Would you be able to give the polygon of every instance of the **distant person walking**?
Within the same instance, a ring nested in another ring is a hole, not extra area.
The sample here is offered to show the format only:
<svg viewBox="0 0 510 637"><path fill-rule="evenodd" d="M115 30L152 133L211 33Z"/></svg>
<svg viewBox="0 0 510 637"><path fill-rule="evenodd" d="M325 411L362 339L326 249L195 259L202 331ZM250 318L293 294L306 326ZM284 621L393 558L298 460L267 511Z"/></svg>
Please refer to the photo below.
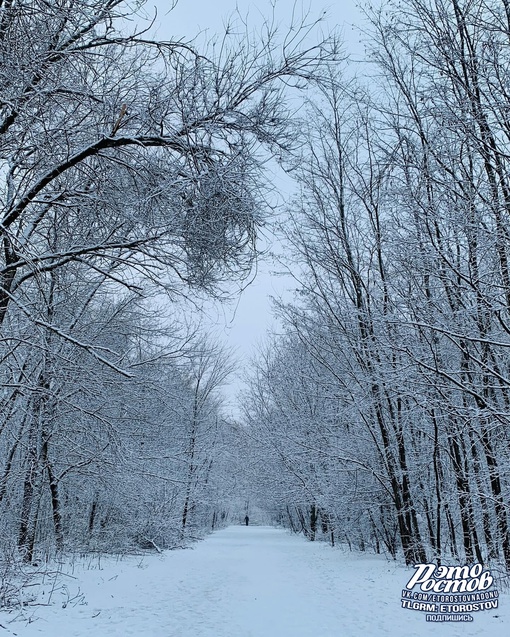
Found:
<svg viewBox="0 0 510 637"><path fill-rule="evenodd" d="M246 515L244 521L245 521L245 525L248 526L249 524L249 517L250 516Z"/></svg>

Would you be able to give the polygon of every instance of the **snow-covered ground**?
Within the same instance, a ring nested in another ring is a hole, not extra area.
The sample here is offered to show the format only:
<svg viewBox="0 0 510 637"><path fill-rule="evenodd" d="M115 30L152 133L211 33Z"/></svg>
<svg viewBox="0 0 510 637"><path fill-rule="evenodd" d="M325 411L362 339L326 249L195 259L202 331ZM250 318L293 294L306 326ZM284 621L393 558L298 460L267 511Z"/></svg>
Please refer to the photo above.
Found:
<svg viewBox="0 0 510 637"><path fill-rule="evenodd" d="M432 635L507 637L510 626L510 595L501 595L498 609L475 613L472 624L433 624L425 621L425 612L401 609L401 592L414 570L390 563L381 557L350 553L318 543L311 543L280 530L268 527L238 526L219 531L191 549L168 552L143 558L105 559L76 567L67 585L68 593L61 590L53 592L53 605L35 606L25 613L25 620L13 621L15 614L0 613L0 636L97 637L310 637L374 637L386 635L401 637Z"/></svg>

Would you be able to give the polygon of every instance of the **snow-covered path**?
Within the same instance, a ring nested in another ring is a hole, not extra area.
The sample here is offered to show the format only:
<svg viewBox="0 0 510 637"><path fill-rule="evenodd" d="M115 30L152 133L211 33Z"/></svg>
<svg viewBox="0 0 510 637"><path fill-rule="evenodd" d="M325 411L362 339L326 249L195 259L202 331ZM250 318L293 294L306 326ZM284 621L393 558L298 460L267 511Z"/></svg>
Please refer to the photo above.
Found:
<svg viewBox="0 0 510 637"><path fill-rule="evenodd" d="M141 563L135 558L103 562L101 567L74 571L75 578L68 586L71 598L78 589L85 595L86 604L70 601L63 610L61 601L51 606L38 606L33 609L34 622L12 621L13 616L0 612L0 637L16 634L20 637L44 636L51 637L160 637L374 637L388 635L395 637L431 635L504 637L510 633L510 598L503 594L498 610L476 613L473 624L439 625L425 622L425 613L400 609L400 593L413 571L391 563L380 557L352 554L317 543L311 543L278 529L251 526L229 528L216 533L190 550L172 551L160 556L150 556ZM52 600L68 598L60 592Z"/></svg>

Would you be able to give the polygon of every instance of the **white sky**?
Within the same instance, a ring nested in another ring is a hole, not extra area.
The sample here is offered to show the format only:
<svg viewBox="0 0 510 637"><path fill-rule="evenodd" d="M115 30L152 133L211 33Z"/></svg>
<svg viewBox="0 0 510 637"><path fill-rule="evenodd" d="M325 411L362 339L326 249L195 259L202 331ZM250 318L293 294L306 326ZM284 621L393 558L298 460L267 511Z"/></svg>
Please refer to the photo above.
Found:
<svg viewBox="0 0 510 637"><path fill-rule="evenodd" d="M235 348L240 361L240 369L225 391L230 405L229 412L237 416L236 396L243 385L241 376L268 331L279 329L271 314L271 297L291 298L293 282L290 277L275 276L273 272L276 268L268 261L260 260L254 281L244 290L236 304L229 306L212 305L208 311L207 330L216 333L227 346ZM245 0L180 0L175 8L170 10L171 4L169 0L149 0L144 9L151 17L157 9L155 28L157 36L162 39L192 38L201 32L206 39L222 32L228 19L237 9L242 16L248 16L248 20L255 28L262 23L264 17L272 14L271 2L267 0L252 2ZM291 21L293 10L301 11L309 9L312 17L317 17L327 10L326 29L339 28L343 38L346 52L360 59L364 53L356 27L364 22L356 0L340 0L335 4L318 0L308 3L295 2L291 0L275 0L275 14L283 29ZM283 174L274 176L274 185L284 199L292 190L292 181ZM273 249L278 249L278 244L271 240ZM261 246L265 248L269 245L263 239Z"/></svg>

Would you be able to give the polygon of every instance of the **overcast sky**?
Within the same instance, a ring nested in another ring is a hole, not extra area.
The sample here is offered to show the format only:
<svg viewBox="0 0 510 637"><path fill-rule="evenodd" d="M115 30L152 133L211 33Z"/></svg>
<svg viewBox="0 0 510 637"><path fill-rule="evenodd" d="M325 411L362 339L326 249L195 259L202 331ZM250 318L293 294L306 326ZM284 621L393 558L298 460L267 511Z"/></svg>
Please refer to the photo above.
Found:
<svg viewBox="0 0 510 637"><path fill-rule="evenodd" d="M247 364L264 338L268 330L277 330L278 326L271 315L271 297L283 296L287 300L291 298L292 278L273 275L275 267L269 260L261 260L258 265L256 277L240 296L236 304L208 307L208 331L215 332L227 345L235 348L242 366ZM238 9L241 16L247 16L249 23L255 28L262 23L264 16L271 16L271 3L266 0L249 1L243 0L180 0L175 8L169 11L170 0L149 0L144 9L150 16L157 9L155 28L158 37L162 39L192 38L202 31L204 39L223 32L227 19ZM340 29L347 52L356 57L361 57L363 49L360 43L360 37L356 27L362 23L362 15L355 0L340 0L334 5L316 0L312 3L296 3L292 0L276 0L275 14L283 29L291 21L293 13L309 9L312 16L319 17L326 9L327 15L326 26ZM232 414L238 415L235 399L242 385L240 372L226 389ZM292 190L292 183L283 175L274 175L275 185L284 199ZM269 237L273 244L272 248L278 250L278 245ZM269 245L264 239L260 246L265 248Z"/></svg>

